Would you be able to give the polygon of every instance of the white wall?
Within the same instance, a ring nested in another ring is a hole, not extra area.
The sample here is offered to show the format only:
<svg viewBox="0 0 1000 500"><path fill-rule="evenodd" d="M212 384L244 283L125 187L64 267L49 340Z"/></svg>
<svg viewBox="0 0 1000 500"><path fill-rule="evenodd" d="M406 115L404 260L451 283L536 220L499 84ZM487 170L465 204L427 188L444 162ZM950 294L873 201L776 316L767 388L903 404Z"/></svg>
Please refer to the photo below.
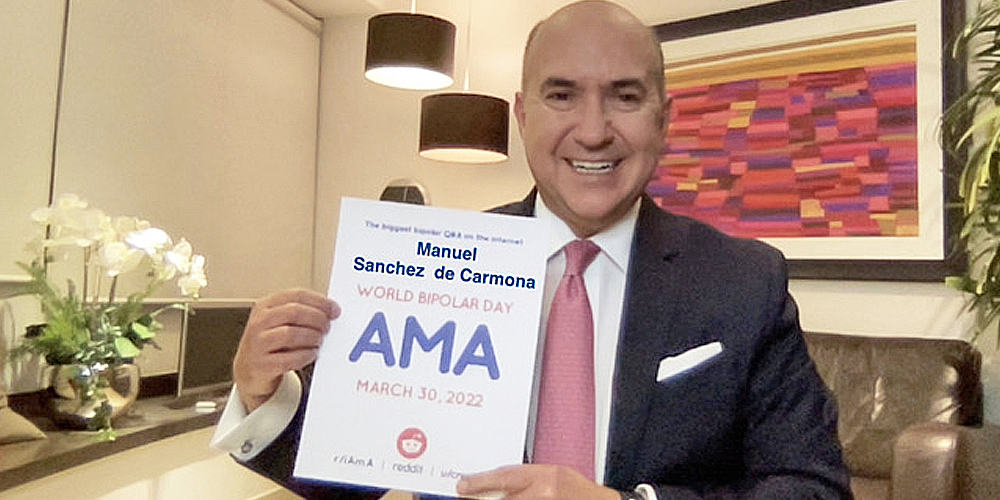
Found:
<svg viewBox="0 0 1000 500"><path fill-rule="evenodd" d="M70 3L63 86L55 158L55 193L74 192L111 215L132 215L147 219L174 237L190 240L195 252L206 255L209 286L202 291L203 299L252 299L279 288L310 285L319 86L320 22L296 12L289 2L262 0L205 1L201 0L90 0ZM34 231L28 217L32 209L46 205L55 113L56 79L63 22L63 0L0 2L0 75L0 159L2 188L0 275L9 274L14 261L32 259L21 248ZM17 281L0 276L0 384L18 393L37 389L41 383L37 364L8 363L7 351L21 338L25 326L43 321L32 298L3 299L18 289ZM145 375L176 372L180 332L174 320L157 338L164 350L147 349L139 362ZM135 292L146 283L139 272L118 284L119 293ZM76 267L58 263L49 268L54 277L64 273L80 283ZM179 297L175 286L163 286L160 297ZM30 196L6 196L9 190L30 192Z"/></svg>
<svg viewBox="0 0 1000 500"><path fill-rule="evenodd" d="M0 17L0 79L0 341L0 392L7 387L38 387L38 370L23 369L8 362L9 337L5 332L22 331L25 325L40 322L36 301L29 299L2 300L18 288L16 282L24 281L21 270L15 265L15 260L28 260L22 256L24 244L35 231L26 210L47 204L59 59L59 43L63 21L63 2L59 0L4 3ZM20 218L8 214L22 212Z"/></svg>
<svg viewBox="0 0 1000 500"><path fill-rule="evenodd" d="M532 184L513 116L511 120L510 159L504 163L482 166L447 164L423 159L416 154L420 100L427 92L396 90L370 83L362 78L366 16L331 17L325 22L323 44L317 222L313 284L316 289L325 290L329 277L339 196L376 198L387 181L403 177L416 179L427 187L432 205L461 208L480 209L522 197ZM971 320L962 313L965 297L939 283L873 282L795 280L789 285L799 304L804 330L879 335L968 338ZM519 83L521 53L524 40L533 23L566 2L554 0L535 1L522 0L503 2L472 2L470 89L503 97L511 101ZM664 2L657 0L622 1L650 25L766 2L747 0L708 2ZM418 2L418 11L452 19L458 26L456 49L456 75L461 75L466 63L465 38L466 1L437 1ZM1000 421L1000 384L989 387L988 419ZM982 343L987 354L995 353L994 342ZM407 10L408 5L389 5L396 10ZM461 90L460 77L450 90ZM986 370L997 371L997 365L988 364Z"/></svg>
<svg viewBox="0 0 1000 500"><path fill-rule="evenodd" d="M14 256L20 257L25 243L33 233L33 226L24 209L46 205L48 197L61 35L63 23L64 2L60 0L14 1L4 5L0 17L0 132L0 241L0 277L24 274L15 264ZM22 217L14 217L13 213L23 213Z"/></svg>
<svg viewBox="0 0 1000 500"><path fill-rule="evenodd" d="M55 192L76 192L111 214L137 215L150 220L176 238L187 237L196 252L206 254L209 283L202 296L213 298L256 297L274 288L309 284L310 269L318 80L319 36L264 0L240 0L231 2L90 0L71 4L62 112L60 119Z"/></svg>

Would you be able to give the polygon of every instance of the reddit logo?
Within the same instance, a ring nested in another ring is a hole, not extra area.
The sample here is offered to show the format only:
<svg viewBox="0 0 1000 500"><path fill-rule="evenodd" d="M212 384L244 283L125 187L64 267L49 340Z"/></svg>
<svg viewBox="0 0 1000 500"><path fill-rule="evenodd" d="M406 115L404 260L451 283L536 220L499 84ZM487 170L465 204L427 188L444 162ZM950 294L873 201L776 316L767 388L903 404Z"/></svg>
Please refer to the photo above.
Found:
<svg viewBox="0 0 1000 500"><path fill-rule="evenodd" d="M425 452L427 444L427 439L423 431L415 428L408 428L401 433L397 439L397 450L405 459L415 459L419 457Z"/></svg>

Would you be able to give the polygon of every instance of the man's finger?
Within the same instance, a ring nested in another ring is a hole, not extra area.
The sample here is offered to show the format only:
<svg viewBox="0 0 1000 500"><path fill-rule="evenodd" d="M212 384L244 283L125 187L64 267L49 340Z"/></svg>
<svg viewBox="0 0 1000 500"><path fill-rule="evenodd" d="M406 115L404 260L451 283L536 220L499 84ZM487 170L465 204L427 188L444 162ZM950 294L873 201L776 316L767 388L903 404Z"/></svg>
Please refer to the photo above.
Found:
<svg viewBox="0 0 1000 500"><path fill-rule="evenodd" d="M326 312L311 306L295 303L280 305L264 311L258 317L250 319L254 327L260 330L268 330L285 325L312 328L324 332L329 328L331 319Z"/></svg>
<svg viewBox="0 0 1000 500"><path fill-rule="evenodd" d="M272 353L303 349L318 349L323 340L323 333L310 328L286 326L270 330L264 333L259 341L259 348L262 353Z"/></svg>
<svg viewBox="0 0 1000 500"><path fill-rule="evenodd" d="M491 492L498 492L509 493L519 491L525 488L527 479L520 466L509 466L478 474L465 476L459 481L456 487L458 495L472 495Z"/></svg>
<svg viewBox="0 0 1000 500"><path fill-rule="evenodd" d="M340 311L339 307L335 302L323 295L313 291L305 289L291 289L281 291L258 300L255 306L264 309L271 309L285 304L296 303L301 304L315 308L323 312L330 319L334 319L338 316Z"/></svg>
<svg viewBox="0 0 1000 500"><path fill-rule="evenodd" d="M298 350L286 351L272 354L268 361L274 373L283 373L290 370L298 370L315 360L318 351L315 349L300 349Z"/></svg>

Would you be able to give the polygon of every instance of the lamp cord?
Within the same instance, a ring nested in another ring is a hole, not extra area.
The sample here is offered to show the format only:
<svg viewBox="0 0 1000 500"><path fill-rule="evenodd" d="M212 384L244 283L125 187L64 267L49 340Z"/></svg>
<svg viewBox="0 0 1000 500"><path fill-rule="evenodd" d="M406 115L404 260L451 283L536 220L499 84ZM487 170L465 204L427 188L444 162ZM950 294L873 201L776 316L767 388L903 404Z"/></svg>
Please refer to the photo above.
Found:
<svg viewBox="0 0 1000 500"><path fill-rule="evenodd" d="M471 33L472 11L472 0L468 0L466 36L466 54L464 78L464 86L463 91L468 92L469 90L469 68L471 64Z"/></svg>

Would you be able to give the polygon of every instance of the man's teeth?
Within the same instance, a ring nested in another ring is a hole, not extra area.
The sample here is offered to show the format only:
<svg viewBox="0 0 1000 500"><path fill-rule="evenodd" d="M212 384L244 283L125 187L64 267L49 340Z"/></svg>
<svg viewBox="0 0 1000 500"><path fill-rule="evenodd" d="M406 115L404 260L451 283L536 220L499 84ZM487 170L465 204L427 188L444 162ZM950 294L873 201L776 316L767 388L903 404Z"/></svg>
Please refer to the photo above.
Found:
<svg viewBox="0 0 1000 500"><path fill-rule="evenodd" d="M614 162L608 161L572 161L571 164L575 169L588 172L599 172L611 170L614 166Z"/></svg>

